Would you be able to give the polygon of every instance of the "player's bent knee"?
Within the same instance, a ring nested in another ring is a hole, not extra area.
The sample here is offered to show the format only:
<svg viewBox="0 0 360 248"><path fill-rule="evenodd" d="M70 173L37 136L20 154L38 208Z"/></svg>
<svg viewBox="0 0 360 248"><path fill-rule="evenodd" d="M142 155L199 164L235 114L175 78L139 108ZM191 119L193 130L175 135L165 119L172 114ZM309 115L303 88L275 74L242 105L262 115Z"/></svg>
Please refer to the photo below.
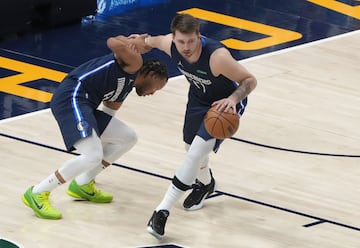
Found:
<svg viewBox="0 0 360 248"><path fill-rule="evenodd" d="M138 139L138 137L135 131L131 130L131 132L129 133L128 140L129 138L128 142L132 145L130 146L133 146L137 143Z"/></svg>
<svg viewBox="0 0 360 248"><path fill-rule="evenodd" d="M103 154L102 150L95 150L90 153L84 154L82 154L83 158L91 167L99 165L102 162L103 158Z"/></svg>
<svg viewBox="0 0 360 248"><path fill-rule="evenodd" d="M129 128L126 131L126 136L125 134L123 138L122 136L123 143L125 143L128 147L129 149L133 147L137 142L138 141L138 137L135 131Z"/></svg>

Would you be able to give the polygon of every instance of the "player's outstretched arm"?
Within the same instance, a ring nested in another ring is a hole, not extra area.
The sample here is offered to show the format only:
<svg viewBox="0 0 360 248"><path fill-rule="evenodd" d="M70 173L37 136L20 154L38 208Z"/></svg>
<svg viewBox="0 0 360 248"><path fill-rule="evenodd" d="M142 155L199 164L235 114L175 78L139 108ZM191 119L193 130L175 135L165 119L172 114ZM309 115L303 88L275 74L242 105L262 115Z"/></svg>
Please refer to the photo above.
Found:
<svg viewBox="0 0 360 248"><path fill-rule="evenodd" d="M131 34L133 35L128 36L130 43L134 44L137 50L141 53L145 53L149 51L153 48L159 49L160 50L164 52L168 55L171 56L170 47L171 49L172 38L172 34L153 36L146 34Z"/></svg>
<svg viewBox="0 0 360 248"><path fill-rule="evenodd" d="M107 41L107 45L109 49L113 51L115 57L118 63L124 70L125 71L129 73L134 73L138 71L141 67L143 63L143 59L142 59L141 55L134 45L129 42L127 37L120 35L118 36L109 38Z"/></svg>

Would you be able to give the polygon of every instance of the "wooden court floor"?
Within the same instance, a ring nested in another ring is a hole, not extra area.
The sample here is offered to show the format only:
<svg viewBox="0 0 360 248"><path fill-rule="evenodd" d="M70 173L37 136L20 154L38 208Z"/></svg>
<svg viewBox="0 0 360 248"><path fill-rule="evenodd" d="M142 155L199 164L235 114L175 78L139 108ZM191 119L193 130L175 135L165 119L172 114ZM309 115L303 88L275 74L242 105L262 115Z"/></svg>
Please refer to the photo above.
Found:
<svg viewBox="0 0 360 248"><path fill-rule="evenodd" d="M67 185L57 188L52 195L52 202L63 214L63 219L56 221L38 219L19 199L28 186L36 183L55 170L74 154L66 153L55 121L48 110L0 121L0 154L1 158L0 179L2 183L0 198L0 236L14 241L22 247L73 247L152 247L162 244L173 244L165 247L215 248L220 247L262 248L351 248L360 247L360 183L360 32L356 31L351 33L290 49L252 58L241 62L258 77L258 86L250 97L248 106L238 131L233 138L225 141L217 154L211 156L211 166L218 184L217 194L206 200L204 209L186 213L178 202L169 216L165 239L159 242L145 231L146 224L153 210L162 198L177 167L184 157L184 147L181 136L183 113L185 107L187 84L182 77L173 78L163 90L150 97L141 98L131 94L116 116L135 129L139 137L138 145L97 178L99 188L114 193L114 201L110 204L95 204L73 200L65 194Z"/></svg>

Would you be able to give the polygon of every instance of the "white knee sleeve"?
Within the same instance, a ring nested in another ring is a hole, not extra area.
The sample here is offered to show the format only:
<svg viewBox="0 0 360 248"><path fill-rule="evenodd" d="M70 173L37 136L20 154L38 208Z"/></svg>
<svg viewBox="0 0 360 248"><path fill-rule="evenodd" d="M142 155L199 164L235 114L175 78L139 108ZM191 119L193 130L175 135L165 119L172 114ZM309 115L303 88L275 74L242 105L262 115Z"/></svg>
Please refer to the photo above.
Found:
<svg viewBox="0 0 360 248"><path fill-rule="evenodd" d="M118 119L112 118L108 125L101 136L101 140L103 144L104 158L106 162L112 163L122 156L122 155L128 151L136 144L137 140L137 136L135 132L129 127L124 123Z"/></svg>
<svg viewBox="0 0 360 248"><path fill-rule="evenodd" d="M95 167L100 164L103 158L103 151L101 142L94 129L92 135L83 139L82 139L75 143L74 147L79 151L80 155L75 157L72 159L67 161L64 166L59 169L59 173L61 174L65 181L70 180L83 172L87 171Z"/></svg>

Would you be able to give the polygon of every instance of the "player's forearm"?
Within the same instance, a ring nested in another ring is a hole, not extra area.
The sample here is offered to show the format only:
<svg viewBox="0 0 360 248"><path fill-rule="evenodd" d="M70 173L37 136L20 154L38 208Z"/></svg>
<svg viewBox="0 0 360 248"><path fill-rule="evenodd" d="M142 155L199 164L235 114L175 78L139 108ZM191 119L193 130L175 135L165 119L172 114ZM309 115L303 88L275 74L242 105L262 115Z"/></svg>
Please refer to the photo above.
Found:
<svg viewBox="0 0 360 248"><path fill-rule="evenodd" d="M115 37L111 37L107 39L107 44L110 49L113 48L121 46L125 47L127 45L126 38L123 36L117 36Z"/></svg>
<svg viewBox="0 0 360 248"><path fill-rule="evenodd" d="M253 77L249 77L239 83L239 87L231 94L229 98L230 98L237 103L238 103L248 96L255 88L257 84L257 82L255 78Z"/></svg>
<svg viewBox="0 0 360 248"><path fill-rule="evenodd" d="M159 48L161 47L161 43L165 36L164 35L154 36L150 36L150 35L144 39L144 45L149 48Z"/></svg>
<svg viewBox="0 0 360 248"><path fill-rule="evenodd" d="M145 50L149 51L150 50L153 48L159 49L160 50L170 55L170 48L172 40L172 38L171 34L167 34L169 35L148 36L145 38L144 39L144 44Z"/></svg>
<svg viewBox="0 0 360 248"><path fill-rule="evenodd" d="M117 111L120 107L122 103L120 102L115 102L103 101L101 106L101 110L106 113L110 115L111 116L115 116L115 115Z"/></svg>

